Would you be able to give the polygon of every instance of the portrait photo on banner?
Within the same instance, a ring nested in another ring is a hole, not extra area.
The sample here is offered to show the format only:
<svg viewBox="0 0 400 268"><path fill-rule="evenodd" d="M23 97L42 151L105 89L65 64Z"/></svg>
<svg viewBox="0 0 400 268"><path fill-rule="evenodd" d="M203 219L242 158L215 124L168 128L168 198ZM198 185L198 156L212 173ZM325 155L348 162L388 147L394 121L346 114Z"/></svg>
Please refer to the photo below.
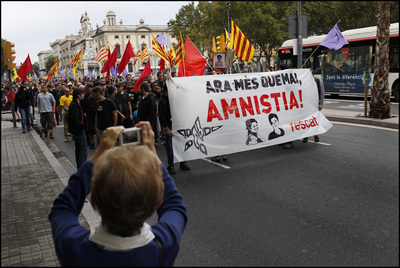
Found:
<svg viewBox="0 0 400 268"><path fill-rule="evenodd" d="M213 55L213 68L216 69L225 69L226 67L225 63L226 61L226 53L222 52L214 52Z"/></svg>

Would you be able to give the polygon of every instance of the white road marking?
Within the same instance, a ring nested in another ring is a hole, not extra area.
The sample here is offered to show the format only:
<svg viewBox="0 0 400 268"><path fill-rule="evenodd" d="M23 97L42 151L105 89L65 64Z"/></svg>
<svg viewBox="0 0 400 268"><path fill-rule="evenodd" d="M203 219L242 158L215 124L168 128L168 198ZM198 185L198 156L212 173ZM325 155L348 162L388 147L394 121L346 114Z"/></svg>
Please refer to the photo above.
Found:
<svg viewBox="0 0 400 268"><path fill-rule="evenodd" d="M204 158L201 160L203 160L216 165L221 167L225 169L229 169L232 167L227 166L217 162L214 162L209 159ZM221 162L223 161L222 159Z"/></svg>
<svg viewBox="0 0 400 268"><path fill-rule="evenodd" d="M321 142L316 142L312 140L314 138L312 137L308 139L307 143L313 143L323 145L329 146L332 145L327 143ZM304 139L297 139L302 141Z"/></svg>

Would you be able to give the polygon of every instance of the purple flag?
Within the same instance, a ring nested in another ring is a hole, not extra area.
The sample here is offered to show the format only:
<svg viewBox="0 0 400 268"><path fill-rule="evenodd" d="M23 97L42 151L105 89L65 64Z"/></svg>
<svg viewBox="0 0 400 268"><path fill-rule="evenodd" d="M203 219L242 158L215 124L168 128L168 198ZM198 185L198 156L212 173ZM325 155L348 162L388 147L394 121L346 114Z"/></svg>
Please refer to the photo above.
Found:
<svg viewBox="0 0 400 268"><path fill-rule="evenodd" d="M64 68L62 71L63 79L65 79L65 73Z"/></svg>
<svg viewBox="0 0 400 268"><path fill-rule="evenodd" d="M319 44L322 46L324 46L332 50L337 50L343 47L344 45L349 44L346 39L342 34L339 29L337 24L340 22L340 19L330 31L323 41Z"/></svg>
<svg viewBox="0 0 400 268"><path fill-rule="evenodd" d="M87 78L90 79L91 79L92 73L90 70L87 75Z"/></svg>
<svg viewBox="0 0 400 268"><path fill-rule="evenodd" d="M125 81L126 81L126 76L128 73L126 69L127 68L125 68L121 75L123 76Z"/></svg>
<svg viewBox="0 0 400 268"><path fill-rule="evenodd" d="M117 70L117 68L115 66L115 65L110 68L110 73L114 76L118 75L116 74Z"/></svg>
<svg viewBox="0 0 400 268"><path fill-rule="evenodd" d="M164 45L167 46L167 43L164 33L161 34L156 37L156 39L160 45Z"/></svg>

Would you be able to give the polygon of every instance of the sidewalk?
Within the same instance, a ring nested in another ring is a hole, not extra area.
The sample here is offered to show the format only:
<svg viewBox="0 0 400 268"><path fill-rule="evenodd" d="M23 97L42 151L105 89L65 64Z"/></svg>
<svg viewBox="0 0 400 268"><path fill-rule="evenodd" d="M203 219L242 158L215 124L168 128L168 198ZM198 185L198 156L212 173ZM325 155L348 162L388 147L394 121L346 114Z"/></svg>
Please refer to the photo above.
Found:
<svg viewBox="0 0 400 268"><path fill-rule="evenodd" d="M28 267L28 266L45 267L60 266L55 251L48 217L54 200L64 188L70 176L64 169L45 143L34 130L23 134L20 122L16 123L17 127L15 129L11 114L2 114L1 129L1 240L1 266ZM79 218L80 223L89 229L88 219L97 226L99 219L87 201ZM35 121L39 122L38 116Z"/></svg>
<svg viewBox="0 0 400 268"><path fill-rule="evenodd" d="M32 266L49 267L60 266L55 251L48 217L53 201L64 188L69 178L69 174L65 170L55 156L57 152L52 152L35 130L22 134L21 124L17 121L17 128L14 128L11 112L7 114L2 114L1 129L1 240L1 266L16 266L21 267ZM395 129L399 129L399 122L398 117L382 120L365 118L354 112L339 111L322 109L323 114L332 122L344 122L377 126ZM89 202L87 202L79 218L81 224L87 228L92 228L99 223L99 218L93 211ZM39 122L39 116L35 113L36 121Z"/></svg>

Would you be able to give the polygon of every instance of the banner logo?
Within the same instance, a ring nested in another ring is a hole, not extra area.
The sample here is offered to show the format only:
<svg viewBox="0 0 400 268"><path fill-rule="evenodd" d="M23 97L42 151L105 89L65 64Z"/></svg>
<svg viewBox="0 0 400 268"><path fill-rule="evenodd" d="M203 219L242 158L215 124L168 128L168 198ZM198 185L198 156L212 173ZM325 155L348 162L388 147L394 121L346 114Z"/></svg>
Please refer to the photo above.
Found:
<svg viewBox="0 0 400 268"><path fill-rule="evenodd" d="M200 121L199 116L198 116L195 121L191 129L183 129L177 130L178 133L182 135L185 139L190 139L185 144L184 151L187 151L193 145L202 153L205 155L209 155L207 153L207 148L203 142L204 142L204 137L207 136L215 131L216 131L222 127L222 124L221 126L209 127L202 127Z"/></svg>

